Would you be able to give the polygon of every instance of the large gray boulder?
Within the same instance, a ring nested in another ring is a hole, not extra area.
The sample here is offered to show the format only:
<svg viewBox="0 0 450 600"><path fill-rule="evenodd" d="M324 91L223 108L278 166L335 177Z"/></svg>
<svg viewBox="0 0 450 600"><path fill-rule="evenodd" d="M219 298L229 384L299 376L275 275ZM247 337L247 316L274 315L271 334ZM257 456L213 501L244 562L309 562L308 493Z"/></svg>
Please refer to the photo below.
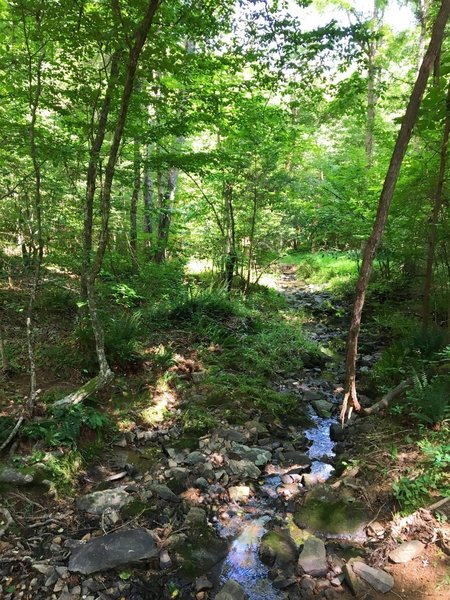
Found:
<svg viewBox="0 0 450 600"><path fill-rule="evenodd" d="M150 533L144 527L132 530L118 531L108 535L93 539L87 543L76 548L70 557L68 567L70 571L82 573L86 575L100 571L120 567L150 559L158 556L158 550Z"/></svg>

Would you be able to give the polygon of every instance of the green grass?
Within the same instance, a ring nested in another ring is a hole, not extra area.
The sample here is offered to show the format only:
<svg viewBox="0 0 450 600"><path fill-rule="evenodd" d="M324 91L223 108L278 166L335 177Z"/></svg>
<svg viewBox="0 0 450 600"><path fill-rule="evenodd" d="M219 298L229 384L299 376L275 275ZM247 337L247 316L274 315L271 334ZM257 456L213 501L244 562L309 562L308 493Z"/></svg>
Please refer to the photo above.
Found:
<svg viewBox="0 0 450 600"><path fill-rule="evenodd" d="M299 279L304 279L310 283L319 284L326 284L328 289L337 290L348 285L355 281L358 271L358 266L354 253L336 252L318 252L316 253L295 253L285 256L280 262L284 265L291 265L297 267L297 275Z"/></svg>

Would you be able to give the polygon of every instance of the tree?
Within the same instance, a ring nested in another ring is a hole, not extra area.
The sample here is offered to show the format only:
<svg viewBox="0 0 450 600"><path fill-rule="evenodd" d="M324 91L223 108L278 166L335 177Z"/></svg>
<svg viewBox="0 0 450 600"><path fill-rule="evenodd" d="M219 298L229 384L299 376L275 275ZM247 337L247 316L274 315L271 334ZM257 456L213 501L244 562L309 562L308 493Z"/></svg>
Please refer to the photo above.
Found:
<svg viewBox="0 0 450 600"><path fill-rule="evenodd" d="M401 167L418 113L429 76L440 50L446 26L450 13L450 0L442 0L439 12L434 23L430 43L421 65L405 114L395 145L378 204L377 214L373 226L372 233L365 247L360 271L356 287L356 292L347 342L346 367L346 378L343 403L341 413L341 421L345 420L346 415L350 416L353 410L360 410L356 388L356 365L358 345L358 339L361 323L361 318L367 289L372 269L374 257L381 240Z"/></svg>

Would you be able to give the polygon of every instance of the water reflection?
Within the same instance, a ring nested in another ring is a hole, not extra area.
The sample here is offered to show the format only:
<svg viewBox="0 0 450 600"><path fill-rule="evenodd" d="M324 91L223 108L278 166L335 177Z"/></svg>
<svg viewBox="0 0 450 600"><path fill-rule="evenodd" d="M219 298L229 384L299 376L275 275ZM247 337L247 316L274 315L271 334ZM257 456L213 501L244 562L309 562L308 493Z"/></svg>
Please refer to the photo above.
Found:
<svg viewBox="0 0 450 600"><path fill-rule="evenodd" d="M239 536L233 541L228 555L224 563L221 574L221 582L224 583L229 579L233 579L241 585L250 600L276 600L277 594L268 577L268 573L269 569L260 561L258 554L258 550L261 538L266 531L265 525L270 518L269 516L263 516L245 523Z"/></svg>

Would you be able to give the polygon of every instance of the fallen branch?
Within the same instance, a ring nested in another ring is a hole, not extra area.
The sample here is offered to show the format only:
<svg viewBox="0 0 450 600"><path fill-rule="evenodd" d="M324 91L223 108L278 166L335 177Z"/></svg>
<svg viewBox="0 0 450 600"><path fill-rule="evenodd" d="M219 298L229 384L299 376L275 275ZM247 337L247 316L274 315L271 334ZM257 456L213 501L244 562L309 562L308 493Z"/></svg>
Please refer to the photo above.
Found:
<svg viewBox="0 0 450 600"><path fill-rule="evenodd" d="M450 497L446 497L426 507L426 509L430 511L435 510L446 504L446 503L450 501Z"/></svg>
<svg viewBox="0 0 450 600"><path fill-rule="evenodd" d="M92 395L107 385L113 380L114 376L113 372L110 369L105 372L98 375L87 382L77 390L57 401L52 406L67 406L79 404Z"/></svg>
<svg viewBox="0 0 450 600"><path fill-rule="evenodd" d="M0 452L4 450L11 442L16 435L20 428L24 420L24 415L21 415L17 421L13 429L6 440L3 443L0 447Z"/></svg>
<svg viewBox="0 0 450 600"><path fill-rule="evenodd" d="M412 379L407 380L403 381L394 388L387 393L381 400L371 406L367 408L362 408L359 414L363 416L367 416L378 412L383 409L388 407L392 400L400 395L404 391L409 388L412 384Z"/></svg>

